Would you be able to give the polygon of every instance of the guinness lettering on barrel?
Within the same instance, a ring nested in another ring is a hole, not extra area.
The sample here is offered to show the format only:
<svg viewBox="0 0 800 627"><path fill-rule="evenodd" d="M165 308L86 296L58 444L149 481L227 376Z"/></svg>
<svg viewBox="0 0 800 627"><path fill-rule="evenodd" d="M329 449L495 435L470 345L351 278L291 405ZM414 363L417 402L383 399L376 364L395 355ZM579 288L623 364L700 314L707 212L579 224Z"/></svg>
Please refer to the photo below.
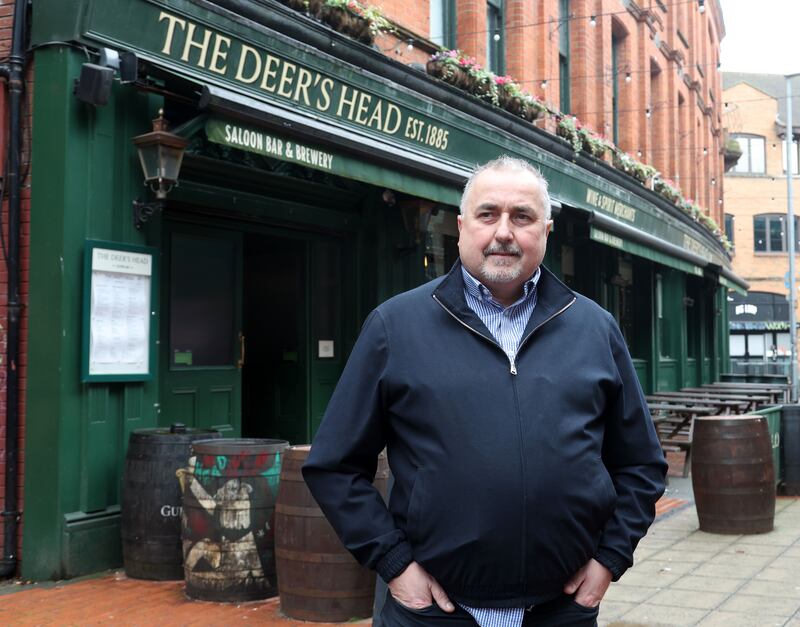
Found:
<svg viewBox="0 0 800 627"><path fill-rule="evenodd" d="M130 434L123 479L121 514L121 529L124 567L128 577L156 580L175 580L183 578L183 565L180 524L181 504L180 488L175 476L176 470L186 465L191 442L200 439L219 438L220 434L215 430L189 429L177 422L169 428L136 430Z"/></svg>

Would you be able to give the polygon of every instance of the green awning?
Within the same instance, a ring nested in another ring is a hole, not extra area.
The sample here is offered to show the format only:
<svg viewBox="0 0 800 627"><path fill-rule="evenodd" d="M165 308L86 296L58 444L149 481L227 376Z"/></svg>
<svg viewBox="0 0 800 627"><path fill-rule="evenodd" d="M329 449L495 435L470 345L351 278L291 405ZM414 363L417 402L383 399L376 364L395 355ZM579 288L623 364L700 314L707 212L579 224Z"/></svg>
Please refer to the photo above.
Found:
<svg viewBox="0 0 800 627"><path fill-rule="evenodd" d="M742 295L745 296L747 295L747 290L733 282L727 279L720 274L718 276L718 280L721 285Z"/></svg>
<svg viewBox="0 0 800 627"><path fill-rule="evenodd" d="M689 274L702 277L704 274L703 269L696 265L674 257L640 244L610 233L591 225L590 235L591 239L598 242L618 249L623 251L680 271Z"/></svg>
<svg viewBox="0 0 800 627"><path fill-rule="evenodd" d="M217 118L209 118L204 128L210 142L290 162L362 182L457 207L460 203L461 189L445 185L404 172L386 168L329 148L275 133L255 126Z"/></svg>

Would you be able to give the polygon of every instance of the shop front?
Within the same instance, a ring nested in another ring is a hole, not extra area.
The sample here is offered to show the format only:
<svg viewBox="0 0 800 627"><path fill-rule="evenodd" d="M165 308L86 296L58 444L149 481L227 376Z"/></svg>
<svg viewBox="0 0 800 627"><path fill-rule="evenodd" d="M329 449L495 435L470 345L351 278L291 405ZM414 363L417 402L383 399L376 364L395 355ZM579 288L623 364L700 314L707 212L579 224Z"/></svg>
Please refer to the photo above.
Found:
<svg viewBox="0 0 800 627"><path fill-rule="evenodd" d="M63 0L34 4L35 83L29 334L30 371L27 384L23 577L35 579L68 577L119 565L119 487L128 436L133 429L180 423L238 437L279 437L298 444L311 440L365 316L389 296L447 272L458 255L456 218L461 188L473 165L507 153L537 164L550 182L556 220L545 263L571 287L595 299L619 320L645 390L669 389L712 380L727 367L727 287L743 288L720 244L699 225L647 189L594 158L576 154L567 143L271 1L137 0ZM154 259L148 329L154 358L142 376L85 377L86 329L92 330L93 299L87 296L87 244L144 249ZM177 186L143 212L134 200L150 201L132 139L147 132L160 110L186 146ZM106 104L90 104L73 97L74 80L97 65L104 48L124 58Z"/></svg>

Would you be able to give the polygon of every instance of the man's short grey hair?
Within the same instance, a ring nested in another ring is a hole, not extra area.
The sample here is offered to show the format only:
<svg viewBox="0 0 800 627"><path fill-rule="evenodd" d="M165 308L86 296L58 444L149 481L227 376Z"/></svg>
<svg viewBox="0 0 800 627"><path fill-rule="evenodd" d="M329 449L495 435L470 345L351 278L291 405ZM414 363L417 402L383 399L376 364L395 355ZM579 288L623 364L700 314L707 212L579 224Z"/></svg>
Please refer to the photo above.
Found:
<svg viewBox="0 0 800 627"><path fill-rule="evenodd" d="M464 215L466 207L466 200L471 192L474 182L478 175L486 171L493 170L500 170L522 172L532 175L539 182L540 198L541 203L544 210L546 219L550 220L551 214L551 204L548 189L548 182L542 174L540 170L525 160L506 155L502 155L484 164L479 165L475 168L466 182L462 195L460 205L460 213Z"/></svg>

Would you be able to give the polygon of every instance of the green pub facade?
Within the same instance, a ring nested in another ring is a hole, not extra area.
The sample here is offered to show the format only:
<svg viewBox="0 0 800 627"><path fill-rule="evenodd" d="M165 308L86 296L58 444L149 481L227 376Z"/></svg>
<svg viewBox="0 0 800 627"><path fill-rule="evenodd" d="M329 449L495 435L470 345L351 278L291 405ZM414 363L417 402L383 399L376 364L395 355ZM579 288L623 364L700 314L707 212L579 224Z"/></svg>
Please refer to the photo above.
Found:
<svg viewBox="0 0 800 627"><path fill-rule="evenodd" d="M457 257L456 218L461 186L473 165L504 153L529 159L548 177L555 208L555 224L545 263L571 287L597 300L619 320L645 391L664 390L710 381L728 367L726 290L747 287L731 271L727 253L710 233L654 193L593 157L575 154L566 142L389 58L271 0L52 0L33 3L32 32L35 65L26 427L22 574L27 580L68 577L120 565L120 483L129 432L179 422L191 427L219 429L226 436L285 438L294 444L311 441L365 315L382 300L446 272ZM178 183L156 207L150 203L133 138L148 132L160 109L186 145ZM73 96L75 80L103 48L118 52L135 68L134 76L118 74L106 104L91 105ZM115 253L128 268L124 286L103 284L98 277ZM114 314L103 313L101 295L116 294Z"/></svg>

